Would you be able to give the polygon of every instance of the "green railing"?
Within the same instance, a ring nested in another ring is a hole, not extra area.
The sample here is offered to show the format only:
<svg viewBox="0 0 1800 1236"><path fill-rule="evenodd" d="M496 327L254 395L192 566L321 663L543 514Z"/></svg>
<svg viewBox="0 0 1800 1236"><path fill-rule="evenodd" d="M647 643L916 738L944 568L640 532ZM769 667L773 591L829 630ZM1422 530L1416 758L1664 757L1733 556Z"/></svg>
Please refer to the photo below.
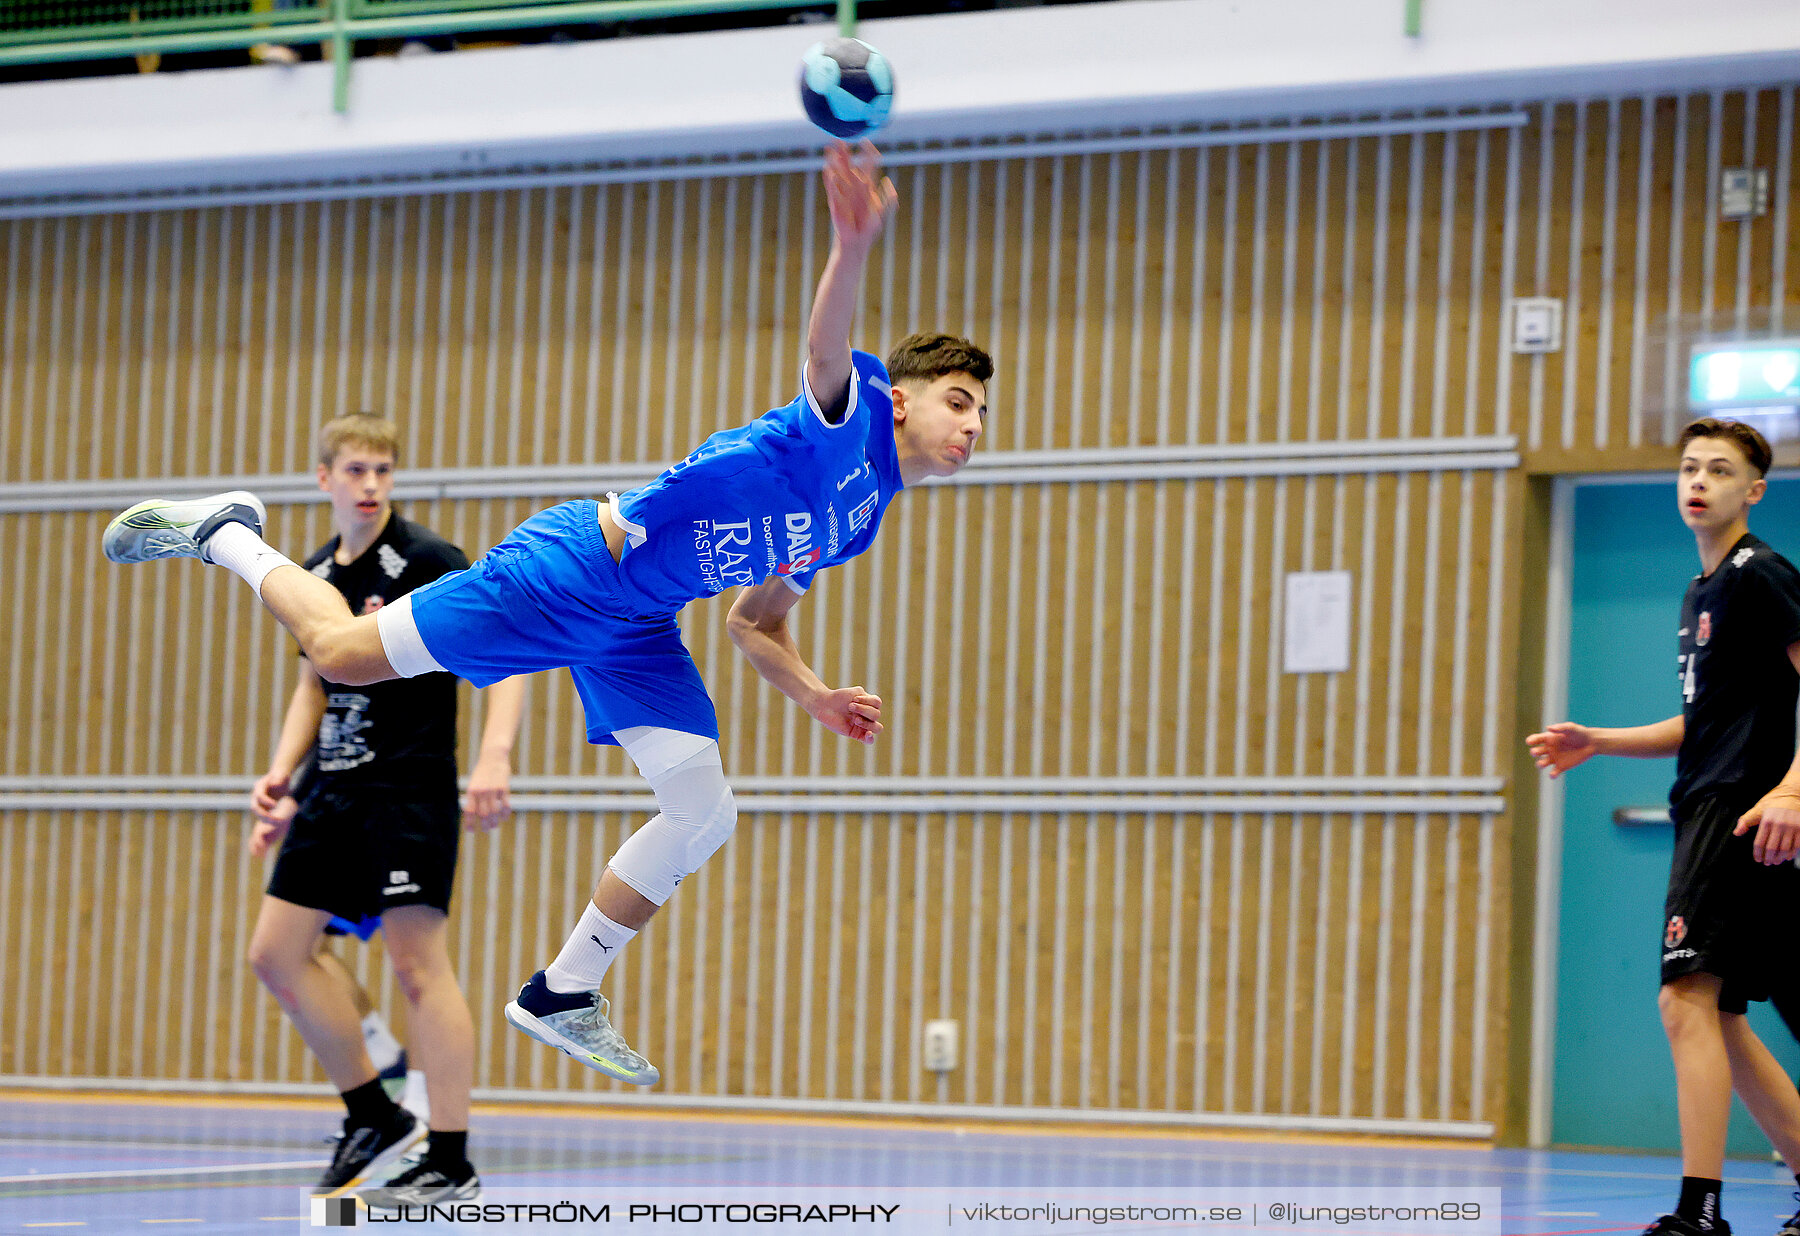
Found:
<svg viewBox="0 0 1800 1236"><path fill-rule="evenodd" d="M806 10L824 7L823 1L787 0L292 0L276 8L276 0L112 0L90 3L0 3L0 66L228 50L263 44L296 45L318 44L328 48L334 71L334 108L347 112L354 39L398 39L484 31L662 19L758 10ZM839 30L846 36L854 32L856 0L834 0Z"/></svg>

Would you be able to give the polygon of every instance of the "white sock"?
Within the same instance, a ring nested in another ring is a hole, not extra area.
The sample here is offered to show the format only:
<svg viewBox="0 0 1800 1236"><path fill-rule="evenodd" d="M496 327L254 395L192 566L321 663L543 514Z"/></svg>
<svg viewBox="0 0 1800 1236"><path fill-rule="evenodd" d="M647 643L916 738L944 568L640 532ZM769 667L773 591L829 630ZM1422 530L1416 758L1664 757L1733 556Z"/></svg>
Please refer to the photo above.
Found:
<svg viewBox="0 0 1800 1236"><path fill-rule="evenodd" d="M283 565L296 566L293 561L268 545L254 530L242 523L233 522L222 525L206 540L204 548L207 559L236 573L255 590L260 599L263 580L273 570Z"/></svg>
<svg viewBox="0 0 1800 1236"><path fill-rule="evenodd" d="M405 1089L400 1100L400 1105L411 1111L422 1121L429 1122L429 1102L427 1081L423 1071L416 1069L408 1069Z"/></svg>
<svg viewBox="0 0 1800 1236"><path fill-rule="evenodd" d="M624 927L607 917L590 900L579 922L557 957L546 970L546 982L551 991L564 994L598 989L607 970L621 948L637 934L637 930Z"/></svg>
<svg viewBox="0 0 1800 1236"><path fill-rule="evenodd" d="M362 1033L369 1056L377 1072L383 1072L397 1063L403 1053L402 1046L389 1029L380 1012L373 1011L361 1020Z"/></svg>

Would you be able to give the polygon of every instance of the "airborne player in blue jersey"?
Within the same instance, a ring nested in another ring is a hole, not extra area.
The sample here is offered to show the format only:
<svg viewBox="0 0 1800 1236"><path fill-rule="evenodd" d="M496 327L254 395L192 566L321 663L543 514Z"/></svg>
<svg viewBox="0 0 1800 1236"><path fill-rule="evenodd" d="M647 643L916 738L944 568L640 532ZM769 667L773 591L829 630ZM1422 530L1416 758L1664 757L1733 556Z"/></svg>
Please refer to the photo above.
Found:
<svg viewBox="0 0 1800 1236"><path fill-rule="evenodd" d="M881 699L859 687L830 688L808 667L792 638L785 618L820 570L866 551L890 502L903 487L959 471L982 433L992 361L977 345L949 335L913 335L897 344L886 363L849 347L849 331L867 258L898 198L872 145L832 144L822 173L835 235L813 304L800 397L746 426L717 435L641 490L553 507L529 519L467 571L449 574L368 616L353 616L339 592L263 542L261 502L241 491L192 502L151 501L126 510L105 531L106 555L119 563L186 555L225 566L248 581L324 677L352 686L448 669L480 686L541 669L570 666L585 709L589 741L622 745L654 789L660 812L619 847L559 957L532 977L505 1013L514 1026L610 1076L648 1086L660 1075L616 1033L598 987L616 953L733 831L737 813L722 771L714 706L680 637L675 615L687 602L739 587L728 621L730 637L761 675L834 733L870 744L881 730Z"/></svg>

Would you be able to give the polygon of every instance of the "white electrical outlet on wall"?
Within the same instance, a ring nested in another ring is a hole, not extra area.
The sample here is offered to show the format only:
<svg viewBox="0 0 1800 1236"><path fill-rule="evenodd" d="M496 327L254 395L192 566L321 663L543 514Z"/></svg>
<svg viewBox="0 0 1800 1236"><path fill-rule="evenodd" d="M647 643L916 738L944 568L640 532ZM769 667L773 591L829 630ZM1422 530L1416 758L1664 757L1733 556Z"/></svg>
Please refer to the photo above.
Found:
<svg viewBox="0 0 1800 1236"><path fill-rule="evenodd" d="M924 1067L929 1071L941 1073L952 1071L958 1067L959 1025L954 1019L935 1019L926 1022L923 1029L923 1047L922 1054Z"/></svg>
<svg viewBox="0 0 1800 1236"><path fill-rule="evenodd" d="M1543 353L1560 351L1562 343L1563 303L1560 299L1545 297L1511 299L1510 340L1511 350L1516 353Z"/></svg>

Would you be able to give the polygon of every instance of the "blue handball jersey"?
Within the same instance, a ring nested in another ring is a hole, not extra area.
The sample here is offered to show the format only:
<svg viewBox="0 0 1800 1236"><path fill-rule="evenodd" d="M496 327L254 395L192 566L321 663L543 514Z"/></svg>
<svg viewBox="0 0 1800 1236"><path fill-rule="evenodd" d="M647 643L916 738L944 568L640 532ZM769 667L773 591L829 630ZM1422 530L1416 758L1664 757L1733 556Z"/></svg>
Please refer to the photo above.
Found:
<svg viewBox="0 0 1800 1236"><path fill-rule="evenodd" d="M617 497L614 512L629 538L619 570L623 580L656 609L676 610L691 600L776 577L803 594L819 570L848 561L870 547L886 507L903 487L893 433L891 386L881 360L855 351L847 409L839 424L827 422L803 376L801 396L745 426L717 433L650 484Z"/></svg>

